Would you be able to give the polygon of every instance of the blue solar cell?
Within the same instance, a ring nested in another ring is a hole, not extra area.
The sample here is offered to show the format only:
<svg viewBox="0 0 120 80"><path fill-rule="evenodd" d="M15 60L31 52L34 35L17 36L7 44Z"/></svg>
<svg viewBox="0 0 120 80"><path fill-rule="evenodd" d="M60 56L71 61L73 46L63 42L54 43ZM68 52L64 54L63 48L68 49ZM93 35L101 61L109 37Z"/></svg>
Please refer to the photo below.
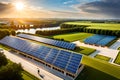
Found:
<svg viewBox="0 0 120 80"><path fill-rule="evenodd" d="M77 70L72 68L73 67L68 67L66 70L70 71L68 72L76 73Z"/></svg>
<svg viewBox="0 0 120 80"><path fill-rule="evenodd" d="M78 69L82 56L81 55L72 53L67 51L56 49L52 48L54 49L48 48L50 47L40 46L41 45L31 43L24 40L12 37L7 37L3 38L1 41L0 39L0 43L5 44L3 45L7 45L13 48L26 53L27 54L31 55L35 57L45 61L51 64L53 64L53 65L63 69L67 70L72 73L75 73ZM64 45L68 43L61 42L63 43L58 42L60 43L58 44L61 44L61 47L64 43Z"/></svg>
<svg viewBox="0 0 120 80"><path fill-rule="evenodd" d="M52 45L63 48L74 50L76 45L74 43L70 43L62 41L54 40L40 37L30 35L24 34L19 34L18 37L26 38L29 39L34 40L48 44Z"/></svg>
<svg viewBox="0 0 120 80"><path fill-rule="evenodd" d="M103 46L107 45L107 44L116 38L116 36L112 36L102 35L96 35L89 37L84 40L85 43L98 45Z"/></svg>
<svg viewBox="0 0 120 80"><path fill-rule="evenodd" d="M106 45L110 42L116 38L116 36L108 36L96 43L96 45L106 46L104 45Z"/></svg>
<svg viewBox="0 0 120 80"><path fill-rule="evenodd" d="M52 63L53 61L53 59L51 58L46 58L46 60L45 61L49 63Z"/></svg>

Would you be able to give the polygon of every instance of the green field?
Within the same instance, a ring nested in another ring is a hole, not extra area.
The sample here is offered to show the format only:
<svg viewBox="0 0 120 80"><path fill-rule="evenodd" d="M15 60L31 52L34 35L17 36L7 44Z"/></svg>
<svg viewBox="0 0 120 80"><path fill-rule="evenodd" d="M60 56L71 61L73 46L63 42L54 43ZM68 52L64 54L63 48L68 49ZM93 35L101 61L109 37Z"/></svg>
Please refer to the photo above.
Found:
<svg viewBox="0 0 120 80"><path fill-rule="evenodd" d="M115 63L120 65L120 52L119 52L116 59L115 59L114 63Z"/></svg>
<svg viewBox="0 0 120 80"><path fill-rule="evenodd" d="M120 80L120 67L109 63L108 62L93 58L91 58L87 56L83 56L82 63L86 65L87 66L94 68L93 71L94 72L87 71L89 72L88 75L85 76L87 76L91 77L90 78L82 79L84 80ZM101 74L100 72L105 73L107 74L105 75L109 74L108 79L106 76ZM94 73L97 69L99 72L98 73ZM116 79L114 78L112 79L111 76L116 77ZM95 76L91 74L91 73L95 74ZM93 76L88 76L90 75L91 75ZM81 80L80 78L79 80ZM98 79L97 78L98 76Z"/></svg>
<svg viewBox="0 0 120 80"><path fill-rule="evenodd" d="M103 72L88 66L85 66L84 70L80 73L82 74L78 74L80 75L75 79L78 80L120 80L118 79Z"/></svg>
<svg viewBox="0 0 120 80"><path fill-rule="evenodd" d="M77 47L74 51L85 55L89 55L97 50L91 48L80 46L81 47Z"/></svg>
<svg viewBox="0 0 120 80"><path fill-rule="evenodd" d="M120 24L114 23L95 23L85 22L87 23L83 22L67 22L64 24L72 24L76 25L74 24L79 25L86 25L90 26L86 28L98 29L102 29L113 30L120 30Z"/></svg>
<svg viewBox="0 0 120 80"><path fill-rule="evenodd" d="M108 61L110 60L110 58L102 55L97 54L95 57L96 58L101 60Z"/></svg>
<svg viewBox="0 0 120 80"><path fill-rule="evenodd" d="M23 80L41 80L37 78L29 73L25 71L24 72L23 70L22 75Z"/></svg>
<svg viewBox="0 0 120 80"><path fill-rule="evenodd" d="M58 39L64 39L66 41L70 41L71 42L79 40L83 42L84 39L88 37L94 35L90 33L81 33L83 32L80 33L76 32L78 33L73 33L67 34L57 35L53 36L53 38Z"/></svg>

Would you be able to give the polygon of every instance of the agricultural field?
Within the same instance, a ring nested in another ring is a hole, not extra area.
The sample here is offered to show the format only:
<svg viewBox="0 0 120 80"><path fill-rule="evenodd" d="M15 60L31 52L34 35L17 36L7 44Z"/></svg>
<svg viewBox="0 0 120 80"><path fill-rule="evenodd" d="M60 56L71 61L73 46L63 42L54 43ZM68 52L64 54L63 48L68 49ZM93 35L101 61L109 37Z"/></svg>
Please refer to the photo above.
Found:
<svg viewBox="0 0 120 80"><path fill-rule="evenodd" d="M115 63L120 65L120 52L119 52L116 59L115 59L114 63Z"/></svg>
<svg viewBox="0 0 120 80"><path fill-rule="evenodd" d="M83 22L67 22L64 24L72 24L76 25L74 24L79 25L87 25L90 26L86 28L96 29L100 29L113 30L120 30L120 24L114 23L97 23Z"/></svg>
<svg viewBox="0 0 120 80"><path fill-rule="evenodd" d="M102 55L97 54L95 57L96 58L101 60L108 61L110 60L110 58Z"/></svg>
<svg viewBox="0 0 120 80"><path fill-rule="evenodd" d="M84 33L80 32L82 33L78 32L76 33L72 33L66 34L56 35L52 36L53 38L58 39L64 39L66 41L70 41L71 42L79 40L79 41L83 42L85 38L86 40L86 38L91 36L95 34L88 33Z"/></svg>

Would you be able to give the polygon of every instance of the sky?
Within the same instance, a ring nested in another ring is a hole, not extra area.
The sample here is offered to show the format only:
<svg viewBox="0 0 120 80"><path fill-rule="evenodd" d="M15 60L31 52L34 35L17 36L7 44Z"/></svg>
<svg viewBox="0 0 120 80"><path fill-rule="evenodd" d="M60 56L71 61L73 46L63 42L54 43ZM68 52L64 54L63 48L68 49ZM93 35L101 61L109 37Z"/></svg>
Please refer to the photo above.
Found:
<svg viewBox="0 0 120 80"><path fill-rule="evenodd" d="M88 19L109 19L107 18L114 19L119 19L120 17L120 0L0 0L0 18L71 18ZM22 10L18 10L16 9L16 5L17 3L21 3L25 6L24 7Z"/></svg>

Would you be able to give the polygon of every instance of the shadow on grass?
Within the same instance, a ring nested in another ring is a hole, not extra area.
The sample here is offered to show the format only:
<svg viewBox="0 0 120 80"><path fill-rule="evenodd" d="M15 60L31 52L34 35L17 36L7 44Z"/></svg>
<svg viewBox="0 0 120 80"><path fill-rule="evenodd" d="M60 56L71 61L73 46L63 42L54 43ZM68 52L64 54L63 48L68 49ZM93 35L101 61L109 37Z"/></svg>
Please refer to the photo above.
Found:
<svg viewBox="0 0 120 80"><path fill-rule="evenodd" d="M120 80L112 76L100 71L95 69L88 66L85 66L84 70L81 72L75 80Z"/></svg>

